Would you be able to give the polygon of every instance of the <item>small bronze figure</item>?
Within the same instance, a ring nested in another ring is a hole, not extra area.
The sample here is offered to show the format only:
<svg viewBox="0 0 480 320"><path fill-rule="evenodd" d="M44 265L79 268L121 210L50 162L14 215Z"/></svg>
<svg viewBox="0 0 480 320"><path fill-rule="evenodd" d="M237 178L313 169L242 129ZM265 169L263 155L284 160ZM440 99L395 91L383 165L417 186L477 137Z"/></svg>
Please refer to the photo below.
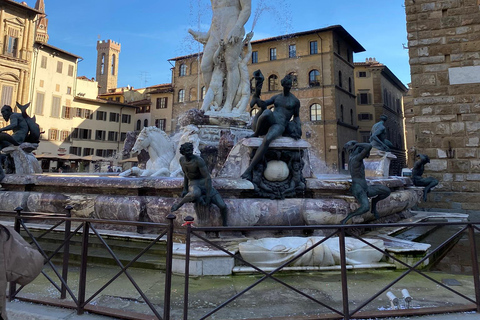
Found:
<svg viewBox="0 0 480 320"><path fill-rule="evenodd" d="M255 166L262 161L272 141L279 137L284 136L290 137L297 140L301 138L302 133L299 115L300 105L300 101L290 92L293 82L292 76L289 74L282 79L281 84L283 87L283 93L276 95L265 101L261 100L259 96L262 82L264 78L260 70L254 71L254 76L257 82L256 89L250 104L252 107L256 104L260 107L260 111L256 115L252 123L252 128L254 131L253 137L265 136L262 143L256 152L250 164L241 177L245 179L252 180L252 174ZM275 105L273 111L267 108L271 104Z"/></svg>
<svg viewBox="0 0 480 320"><path fill-rule="evenodd" d="M425 201L427 201L427 195L431 190L434 187L438 184L438 180L432 177L422 178L424 172L424 168L425 164L430 163L430 160L428 156L423 154L416 155L420 159L416 161L412 170L412 179L415 186L424 186L423 199Z"/></svg>
<svg viewBox="0 0 480 320"><path fill-rule="evenodd" d="M385 124L388 118L385 114L380 116L380 121L374 124L372 127L370 135L370 140L369 140L373 147L378 149L379 150L389 152L393 145L390 141L386 139L387 133L386 129Z"/></svg>
<svg viewBox="0 0 480 320"><path fill-rule="evenodd" d="M207 206L211 203L215 204L220 210L223 221L223 225L227 226L227 207L217 190L212 187L212 181L204 160L193 153L194 148L192 143L188 142L181 145L180 152L182 155L179 160L184 176L183 192L181 201L175 204L171 208L172 212L177 211L184 203L193 202L202 205Z"/></svg>
<svg viewBox="0 0 480 320"><path fill-rule="evenodd" d="M348 165L348 168L352 178L352 184L350 190L355 198L360 203L360 207L356 210L348 215L341 223L344 224L353 217L356 216L361 215L369 211L370 206L368 197L372 197L372 206L371 211L377 220L379 218L376 206L378 201L382 200L388 197L391 192L388 187L381 185L368 185L365 176L365 167L363 159L369 157L372 145L368 143L359 143L356 141L350 141L345 144L344 148L350 153Z"/></svg>

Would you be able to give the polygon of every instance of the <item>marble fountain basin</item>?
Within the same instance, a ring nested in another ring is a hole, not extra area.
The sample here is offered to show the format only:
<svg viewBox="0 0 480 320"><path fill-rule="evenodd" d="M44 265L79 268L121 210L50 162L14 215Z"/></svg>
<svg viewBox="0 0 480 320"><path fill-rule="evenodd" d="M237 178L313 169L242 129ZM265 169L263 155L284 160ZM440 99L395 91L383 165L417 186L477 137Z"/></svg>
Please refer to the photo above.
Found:
<svg viewBox="0 0 480 320"><path fill-rule="evenodd" d="M7 175L2 182L2 189L0 193L0 210L10 211L19 206L23 207L26 212L38 212L65 213L65 206L73 205L72 216L115 220L146 221L165 223L171 207L178 199L183 187L183 178L151 177L137 177L100 176L73 174L28 174L26 175ZM358 204L349 191L351 181L349 176L335 175L322 175L321 179L313 178L306 178L306 191L294 198L279 200L255 198L252 185L248 180L233 178L212 178L212 185L219 191L228 207L228 226L285 226L338 224L346 215L357 208ZM422 194L422 189L413 187L409 178L403 177L367 178L369 184L382 184L387 186L393 191L389 197L379 202L377 206L379 214L382 218L392 217L410 209L418 203ZM197 217L192 204L186 204L176 212L176 226L180 226L186 216L194 216L196 226L221 226L221 216L216 206L211 206L211 211L208 217ZM361 223L374 220L373 214L368 213L350 220L354 223Z"/></svg>

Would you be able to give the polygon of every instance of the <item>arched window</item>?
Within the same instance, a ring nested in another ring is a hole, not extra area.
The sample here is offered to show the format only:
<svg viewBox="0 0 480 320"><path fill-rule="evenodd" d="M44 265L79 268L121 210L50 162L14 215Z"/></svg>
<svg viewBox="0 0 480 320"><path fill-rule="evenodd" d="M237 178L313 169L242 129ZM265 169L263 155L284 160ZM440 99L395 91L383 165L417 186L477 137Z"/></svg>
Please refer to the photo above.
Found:
<svg viewBox="0 0 480 320"><path fill-rule="evenodd" d="M145 119L144 122L144 127L148 127L148 119Z"/></svg>
<svg viewBox="0 0 480 320"><path fill-rule="evenodd" d="M141 130L141 120L137 120L136 127L136 129L137 131Z"/></svg>
<svg viewBox="0 0 480 320"><path fill-rule="evenodd" d="M277 83L278 77L275 75L271 75L269 78L269 91L276 91L277 89Z"/></svg>
<svg viewBox="0 0 480 320"><path fill-rule="evenodd" d="M105 53L102 53L101 60L101 72L100 70L101 75L104 75L105 69Z"/></svg>
<svg viewBox="0 0 480 320"><path fill-rule="evenodd" d="M309 72L309 86L319 86L320 84L320 74L318 70L315 69Z"/></svg>
<svg viewBox="0 0 480 320"><path fill-rule="evenodd" d="M203 100L205 96L206 92L206 88L204 85L201 89L201 100Z"/></svg>
<svg viewBox="0 0 480 320"><path fill-rule="evenodd" d="M310 120L313 121L318 121L322 120L321 107L321 105L317 103L315 103L310 106Z"/></svg>
<svg viewBox="0 0 480 320"><path fill-rule="evenodd" d="M348 79L349 92L351 93L352 91L352 82L350 76Z"/></svg>
<svg viewBox="0 0 480 320"><path fill-rule="evenodd" d="M186 90L183 89L179 90L178 95L178 102L184 102L185 98L185 91Z"/></svg>
<svg viewBox="0 0 480 320"><path fill-rule="evenodd" d="M342 104L340 107L340 121L343 122L344 122L344 108Z"/></svg>
<svg viewBox="0 0 480 320"><path fill-rule="evenodd" d="M338 86L341 87L342 87L342 73L340 70L338 73Z"/></svg>
<svg viewBox="0 0 480 320"><path fill-rule="evenodd" d="M180 67L179 74L180 77L185 76L186 76L187 71L187 67L186 64L182 64Z"/></svg>
<svg viewBox="0 0 480 320"><path fill-rule="evenodd" d="M111 68L111 75L115 75L116 69L115 71L116 61L116 55L114 54L112 55Z"/></svg>
<svg viewBox="0 0 480 320"><path fill-rule="evenodd" d="M292 87L298 87L298 77L296 72L290 72L289 75L291 76L292 80Z"/></svg>

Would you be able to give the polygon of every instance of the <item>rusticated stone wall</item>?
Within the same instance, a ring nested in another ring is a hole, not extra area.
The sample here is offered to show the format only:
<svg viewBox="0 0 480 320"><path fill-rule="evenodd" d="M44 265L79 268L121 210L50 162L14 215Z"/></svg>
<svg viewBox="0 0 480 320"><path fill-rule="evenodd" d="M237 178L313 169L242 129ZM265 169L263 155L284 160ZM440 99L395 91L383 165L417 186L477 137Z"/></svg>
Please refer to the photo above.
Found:
<svg viewBox="0 0 480 320"><path fill-rule="evenodd" d="M426 154L432 159L423 175L436 177L440 182L429 197L428 202L421 205L430 208L439 208L456 212L480 212L480 38L480 13L478 0L446 0L442 1L414 0L405 0L409 51L413 92L413 116L409 125L414 128L416 153Z"/></svg>

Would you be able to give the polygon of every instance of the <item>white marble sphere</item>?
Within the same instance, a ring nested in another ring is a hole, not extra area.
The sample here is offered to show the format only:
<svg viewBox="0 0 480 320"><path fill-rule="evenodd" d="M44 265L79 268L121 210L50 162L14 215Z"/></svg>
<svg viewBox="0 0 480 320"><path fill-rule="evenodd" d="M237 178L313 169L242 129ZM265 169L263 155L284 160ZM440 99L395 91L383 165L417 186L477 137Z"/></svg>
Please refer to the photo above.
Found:
<svg viewBox="0 0 480 320"><path fill-rule="evenodd" d="M289 173L289 169L286 163L282 161L276 160L272 160L267 163L267 167L264 171L264 177L269 181L277 182L279 181L283 181L288 178Z"/></svg>

